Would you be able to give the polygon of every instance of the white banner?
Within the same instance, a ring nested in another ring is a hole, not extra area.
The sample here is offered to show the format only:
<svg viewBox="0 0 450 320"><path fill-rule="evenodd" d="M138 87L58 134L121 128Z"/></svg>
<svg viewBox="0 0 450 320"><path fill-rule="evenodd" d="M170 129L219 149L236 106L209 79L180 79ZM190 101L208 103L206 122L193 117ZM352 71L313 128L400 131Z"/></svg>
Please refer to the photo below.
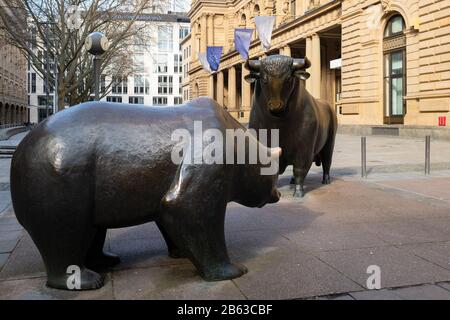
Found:
<svg viewBox="0 0 450 320"><path fill-rule="evenodd" d="M212 69L211 71L210 65L207 59L207 54L205 53L200 52L199 54L198 52L198 58L204 70L209 73L212 73Z"/></svg>
<svg viewBox="0 0 450 320"><path fill-rule="evenodd" d="M258 35L265 53L266 52L270 49L273 27L274 29L275 16L255 16L254 18L257 31L258 31Z"/></svg>

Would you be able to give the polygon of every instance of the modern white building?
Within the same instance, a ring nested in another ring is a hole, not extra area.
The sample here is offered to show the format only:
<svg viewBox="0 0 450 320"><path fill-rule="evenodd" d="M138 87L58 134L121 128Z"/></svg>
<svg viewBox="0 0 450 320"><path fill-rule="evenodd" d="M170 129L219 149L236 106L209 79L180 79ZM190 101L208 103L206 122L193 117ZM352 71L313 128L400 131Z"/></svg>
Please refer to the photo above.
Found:
<svg viewBox="0 0 450 320"><path fill-rule="evenodd" d="M186 15L178 13L169 13L167 14L144 14L138 17L138 23L146 23L150 38L155 40L148 43L136 44L133 50L133 64L134 74L125 78L114 78L107 75L102 76L102 88L107 88L112 81L110 92L101 100L112 102L149 105L154 106L163 106L181 104L183 100L182 82L183 68L183 58L180 43L190 32L189 20Z"/></svg>
<svg viewBox="0 0 450 320"><path fill-rule="evenodd" d="M180 42L190 33L190 23L186 14L168 11L164 13L142 13L137 19L139 24L144 24L148 39L153 39L147 43L136 43L133 48L133 74L123 78L106 75L102 75L101 87L102 101L137 104L143 104L153 106L163 106L179 104L183 102L182 78L183 72L183 60ZM30 64L28 69L27 84L30 113L30 122L38 123L47 117L46 105L46 93L45 82ZM51 87L49 100L50 114L54 113L55 89Z"/></svg>

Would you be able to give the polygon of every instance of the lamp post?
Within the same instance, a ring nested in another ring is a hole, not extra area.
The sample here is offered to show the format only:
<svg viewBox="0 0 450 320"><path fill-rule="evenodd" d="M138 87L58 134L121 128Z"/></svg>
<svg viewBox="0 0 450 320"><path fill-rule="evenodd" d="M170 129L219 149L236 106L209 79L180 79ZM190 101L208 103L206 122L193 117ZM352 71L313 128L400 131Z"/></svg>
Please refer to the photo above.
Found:
<svg viewBox="0 0 450 320"><path fill-rule="evenodd" d="M93 62L94 62L95 89L95 101L100 101L100 82L101 60L102 60L101 56L108 50L109 46L109 42L106 36L103 33L97 32L92 33L86 38L85 45L86 50L94 56Z"/></svg>

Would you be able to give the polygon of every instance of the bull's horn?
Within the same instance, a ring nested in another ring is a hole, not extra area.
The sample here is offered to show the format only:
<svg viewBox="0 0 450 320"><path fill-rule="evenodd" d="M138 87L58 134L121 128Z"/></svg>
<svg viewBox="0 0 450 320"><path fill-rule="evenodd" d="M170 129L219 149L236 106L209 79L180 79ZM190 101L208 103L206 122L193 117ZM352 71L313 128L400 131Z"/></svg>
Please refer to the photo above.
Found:
<svg viewBox="0 0 450 320"><path fill-rule="evenodd" d="M275 147L277 148L272 148L270 149L270 153L272 158L277 158L281 157L282 153L282 149L279 147Z"/></svg>
<svg viewBox="0 0 450 320"><path fill-rule="evenodd" d="M308 69L311 65L311 64L308 58L306 57L303 59L299 59L297 58L293 59L293 67L294 71Z"/></svg>
<svg viewBox="0 0 450 320"><path fill-rule="evenodd" d="M259 60L247 60L246 65L245 63L245 68L251 71L258 72L260 71L261 61Z"/></svg>

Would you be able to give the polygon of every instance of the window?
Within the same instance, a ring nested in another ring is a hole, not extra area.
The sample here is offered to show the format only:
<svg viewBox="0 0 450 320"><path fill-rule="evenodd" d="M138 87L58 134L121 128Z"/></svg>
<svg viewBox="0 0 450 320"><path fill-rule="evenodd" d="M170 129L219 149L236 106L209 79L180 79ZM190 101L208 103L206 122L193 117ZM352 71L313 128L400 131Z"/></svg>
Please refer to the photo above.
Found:
<svg viewBox="0 0 450 320"><path fill-rule="evenodd" d="M179 76L179 83L178 81L179 90L178 94L182 95L182 78L183 77Z"/></svg>
<svg viewBox="0 0 450 320"><path fill-rule="evenodd" d="M157 57L156 67L155 72L158 73L167 73L168 71L168 55L166 54L158 54Z"/></svg>
<svg viewBox="0 0 450 320"><path fill-rule="evenodd" d="M129 103L132 104L144 104L144 97L142 97L130 96L129 99Z"/></svg>
<svg viewBox="0 0 450 320"><path fill-rule="evenodd" d="M32 73L31 78L31 93L36 93L36 73Z"/></svg>
<svg viewBox="0 0 450 320"><path fill-rule="evenodd" d="M182 71L182 56L179 54L174 54L174 73L181 73Z"/></svg>
<svg viewBox="0 0 450 320"><path fill-rule="evenodd" d="M180 27L179 30L179 39L181 40L185 38L189 33L189 27Z"/></svg>
<svg viewBox="0 0 450 320"><path fill-rule="evenodd" d="M394 15L388 22L384 34L383 49L384 47L384 106L385 110L384 121L385 124L403 124L405 112L405 104L404 97L406 94L406 38L404 34L405 24L401 15Z"/></svg>
<svg viewBox="0 0 450 320"><path fill-rule="evenodd" d="M122 103L122 97L118 96L108 96L107 98L107 102Z"/></svg>
<svg viewBox="0 0 450 320"><path fill-rule="evenodd" d="M403 34L404 28L405 28L405 24L403 19L401 15L396 15L390 19L385 30L385 37L390 37L398 35Z"/></svg>
<svg viewBox="0 0 450 320"><path fill-rule="evenodd" d="M174 97L174 104L177 105L181 104L183 103L182 99L183 101L182 97Z"/></svg>
<svg viewBox="0 0 450 320"><path fill-rule="evenodd" d="M53 96L49 96L49 100L47 105L47 99L46 95L39 95L38 98L38 105L41 106L53 106Z"/></svg>
<svg viewBox="0 0 450 320"><path fill-rule="evenodd" d="M111 90L113 94L127 94L128 92L128 87L127 78L125 77L112 76L112 82L111 87L112 85L112 90Z"/></svg>
<svg viewBox="0 0 450 320"><path fill-rule="evenodd" d="M158 50L161 51L172 51L173 49L173 26L161 25L159 26L158 27Z"/></svg>
<svg viewBox="0 0 450 320"><path fill-rule="evenodd" d="M149 81L147 77L141 76L136 76L134 79L134 93L137 94L149 94Z"/></svg>
<svg viewBox="0 0 450 320"><path fill-rule="evenodd" d="M158 94L172 94L173 92L173 76L158 76Z"/></svg>
<svg viewBox="0 0 450 320"><path fill-rule="evenodd" d="M105 75L101 75L101 93L105 93L106 91L106 77Z"/></svg>
<svg viewBox="0 0 450 320"><path fill-rule="evenodd" d="M168 101L168 98L166 97L161 97L155 96L157 97L153 97L153 105L158 106L163 106L167 105Z"/></svg>

